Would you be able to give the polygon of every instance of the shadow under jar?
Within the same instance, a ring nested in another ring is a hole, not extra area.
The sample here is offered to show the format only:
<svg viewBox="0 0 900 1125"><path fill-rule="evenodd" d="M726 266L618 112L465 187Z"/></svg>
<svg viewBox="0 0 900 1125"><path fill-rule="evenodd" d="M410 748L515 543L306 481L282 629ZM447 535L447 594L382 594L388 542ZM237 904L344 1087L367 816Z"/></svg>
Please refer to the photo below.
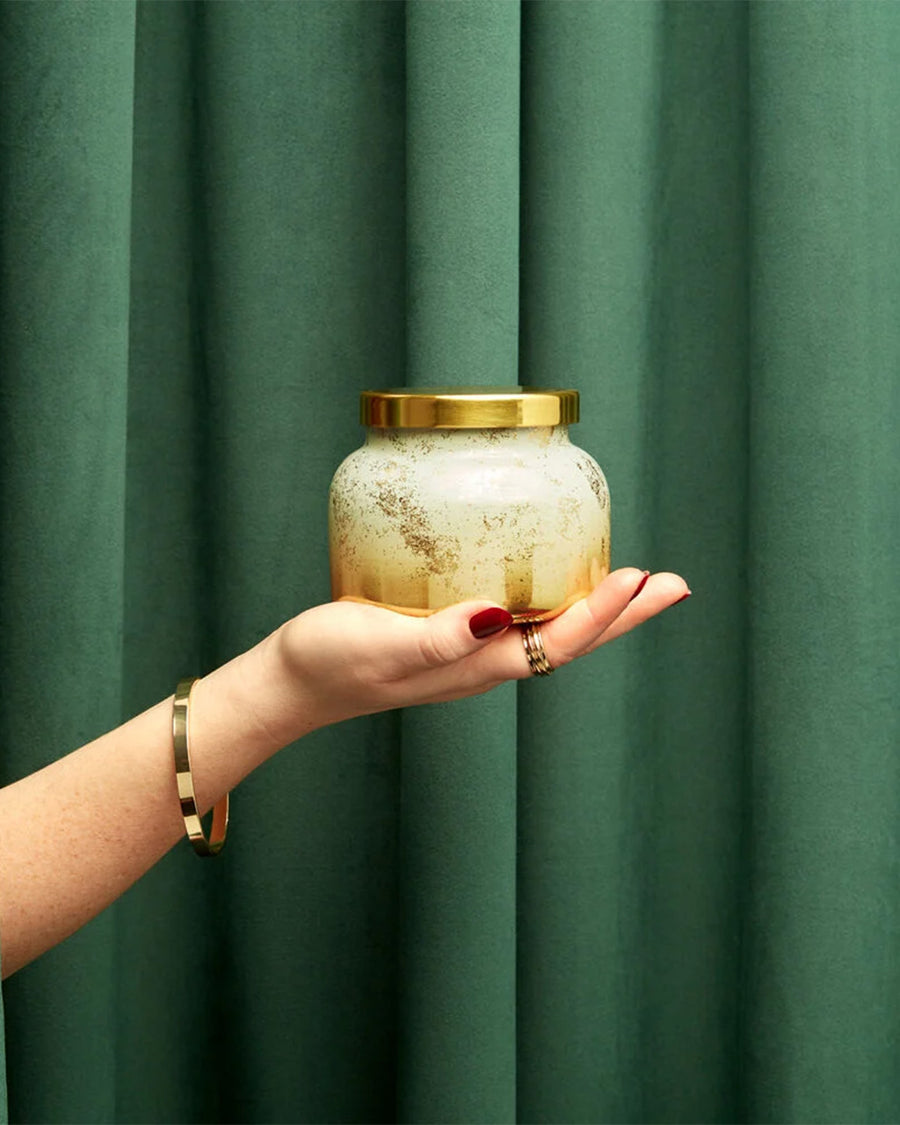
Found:
<svg viewBox="0 0 900 1125"><path fill-rule="evenodd" d="M518 622L551 619L585 594L610 571L610 503L606 478L592 457L569 441L568 426L579 418L578 391L522 388L469 387L367 391L361 395L361 421L367 428L366 443L343 461L333 477L328 505L332 597L366 602L421 616L466 599L487 598L505 606Z"/></svg>

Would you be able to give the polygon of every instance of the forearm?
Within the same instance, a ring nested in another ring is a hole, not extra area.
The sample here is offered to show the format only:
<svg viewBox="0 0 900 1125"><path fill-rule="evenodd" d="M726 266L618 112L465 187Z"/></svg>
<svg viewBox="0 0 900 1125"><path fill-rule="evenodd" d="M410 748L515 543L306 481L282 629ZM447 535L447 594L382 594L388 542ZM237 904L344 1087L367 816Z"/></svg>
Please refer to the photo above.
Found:
<svg viewBox="0 0 900 1125"><path fill-rule="evenodd" d="M115 729L31 775L0 790L0 936L3 974L10 974L75 931L111 903L185 835L174 772L171 696ZM198 807L204 812L282 746L317 727L311 701L301 700L283 677L271 637L195 683L190 704L191 761Z"/></svg>

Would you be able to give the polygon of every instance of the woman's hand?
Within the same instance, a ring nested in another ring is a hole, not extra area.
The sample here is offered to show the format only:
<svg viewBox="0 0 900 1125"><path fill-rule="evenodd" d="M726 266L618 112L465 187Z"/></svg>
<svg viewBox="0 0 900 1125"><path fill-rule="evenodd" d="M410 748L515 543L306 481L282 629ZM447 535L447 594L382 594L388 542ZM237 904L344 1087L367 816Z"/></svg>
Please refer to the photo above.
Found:
<svg viewBox="0 0 900 1125"><path fill-rule="evenodd" d="M387 709L456 699L483 693L505 681L531 676L519 628L499 626L498 631L483 637L474 636L471 623L480 632L478 615L496 604L484 599L456 604L427 617L413 617L366 604L342 601L317 606L288 621L270 639L275 643L269 658L275 658L283 670L281 707L294 708L298 734L310 729L310 707L317 726ZM678 574L660 573L650 576L632 567L614 571L589 594L553 620L540 625L543 644L552 667L559 668L623 634L687 596L688 586Z"/></svg>

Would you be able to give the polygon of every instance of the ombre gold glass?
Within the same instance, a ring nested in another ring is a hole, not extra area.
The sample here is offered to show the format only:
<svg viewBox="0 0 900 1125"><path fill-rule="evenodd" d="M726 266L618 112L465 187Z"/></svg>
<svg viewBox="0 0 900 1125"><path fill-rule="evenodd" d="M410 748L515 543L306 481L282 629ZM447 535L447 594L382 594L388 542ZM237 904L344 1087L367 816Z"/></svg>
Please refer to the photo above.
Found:
<svg viewBox="0 0 900 1125"><path fill-rule="evenodd" d="M483 597L504 605L519 622L550 619L587 592L610 571L610 502L606 479L594 459L569 441L568 426L579 418L579 396L575 390L469 387L367 391L361 395L361 420L367 427L366 443L341 463L332 482L328 507L332 597L368 602L412 614L426 614L465 599Z"/></svg>

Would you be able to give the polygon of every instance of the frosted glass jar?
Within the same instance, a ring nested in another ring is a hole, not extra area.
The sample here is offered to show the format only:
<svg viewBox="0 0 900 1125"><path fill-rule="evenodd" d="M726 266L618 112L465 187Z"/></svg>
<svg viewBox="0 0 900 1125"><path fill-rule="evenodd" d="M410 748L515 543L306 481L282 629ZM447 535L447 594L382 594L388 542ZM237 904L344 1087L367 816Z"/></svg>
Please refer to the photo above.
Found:
<svg viewBox="0 0 900 1125"><path fill-rule="evenodd" d="M361 397L361 421L368 427L364 445L346 458L335 472L329 496L329 542L333 598L363 601L414 614L426 614L464 599L483 597L504 605L519 622L554 617L608 574L610 563L610 504L606 478L594 459L569 441L568 427L580 416L577 391L478 387L366 391Z"/></svg>

